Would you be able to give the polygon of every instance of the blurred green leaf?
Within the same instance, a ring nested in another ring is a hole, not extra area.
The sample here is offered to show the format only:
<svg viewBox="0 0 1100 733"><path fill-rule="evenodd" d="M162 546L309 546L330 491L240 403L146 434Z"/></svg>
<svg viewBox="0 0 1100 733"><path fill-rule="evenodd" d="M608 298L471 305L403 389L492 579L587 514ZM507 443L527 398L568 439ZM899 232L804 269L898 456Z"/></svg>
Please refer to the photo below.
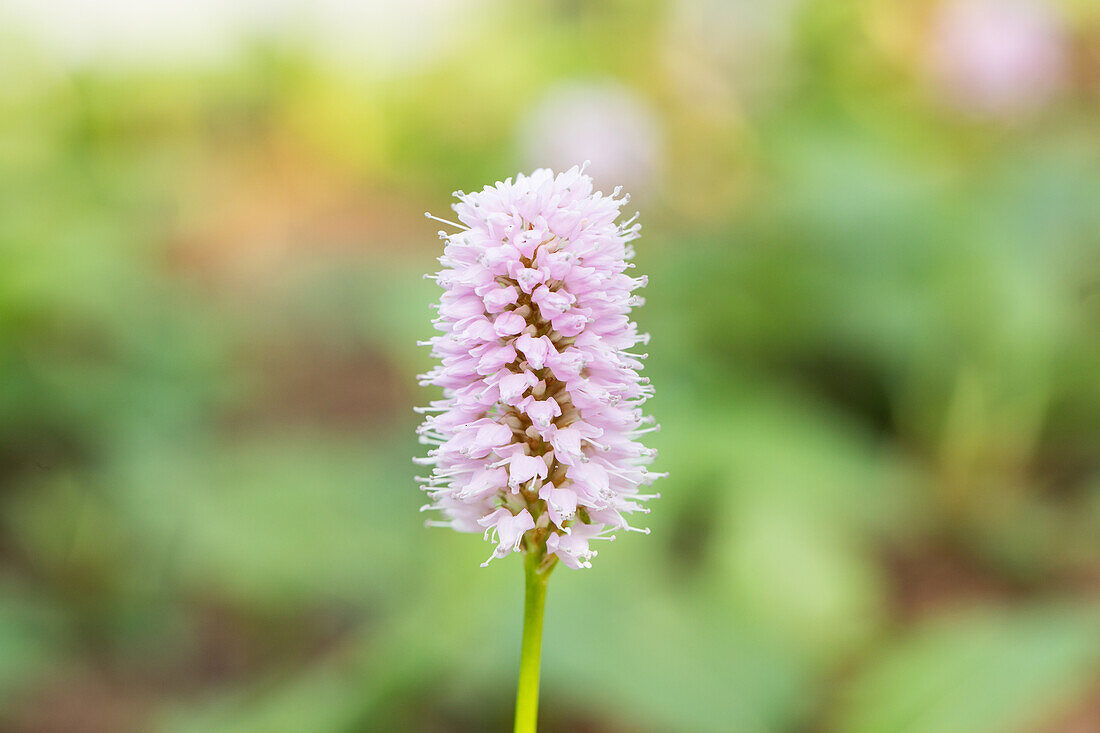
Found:
<svg viewBox="0 0 1100 733"><path fill-rule="evenodd" d="M872 660L844 689L841 709L833 729L841 733L1001 733L1031 729L1062 705L1073 701L1093 688L1100 677L1100 617L1094 607L977 612L961 617L949 617L925 625L884 650L879 658Z"/></svg>
<svg viewBox="0 0 1100 733"><path fill-rule="evenodd" d="M25 692L62 660L68 639L65 620L57 608L10 582L3 582L0 586L0 709L4 708L13 695Z"/></svg>

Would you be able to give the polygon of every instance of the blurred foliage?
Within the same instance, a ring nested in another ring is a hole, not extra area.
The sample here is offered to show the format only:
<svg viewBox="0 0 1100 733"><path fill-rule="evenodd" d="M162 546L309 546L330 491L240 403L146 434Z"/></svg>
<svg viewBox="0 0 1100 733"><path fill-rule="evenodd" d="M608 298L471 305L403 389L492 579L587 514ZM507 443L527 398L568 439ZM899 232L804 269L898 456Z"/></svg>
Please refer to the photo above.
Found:
<svg viewBox="0 0 1100 733"><path fill-rule="evenodd" d="M664 480L647 537L620 537L588 572L558 571L550 592L544 655L544 730L581 731L1069 732L1100 729L1100 95L1100 20L1083 2L1062 5L1070 68L1060 93L1024 114L976 117L942 102L922 65L934 4L854 0L776 4L754 15L748 2L549 2L485 6L484 22L424 65L390 75L330 65L308 43L256 41L222 64L67 67L14 36L0 50L0 568L0 728L16 731L481 731L508 727L520 627L519 565L478 566L488 549L476 538L422 529L410 457L418 453L410 407L428 399L412 378L429 360L413 343L428 334L434 284L422 280L439 249L420 212L445 210L448 192L512 175L522 158L515 127L548 87L567 80L614 79L647 101L664 133L664 171L637 200L646 224L637 264L652 280L638 320L653 334L649 364Z"/></svg>

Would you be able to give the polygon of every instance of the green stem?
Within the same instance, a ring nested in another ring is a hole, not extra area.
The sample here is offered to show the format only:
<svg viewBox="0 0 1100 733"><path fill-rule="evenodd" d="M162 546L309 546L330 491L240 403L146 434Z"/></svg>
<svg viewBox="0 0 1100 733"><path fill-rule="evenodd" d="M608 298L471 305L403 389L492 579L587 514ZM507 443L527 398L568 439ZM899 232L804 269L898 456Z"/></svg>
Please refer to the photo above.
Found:
<svg viewBox="0 0 1100 733"><path fill-rule="evenodd" d="M514 733L536 733L539 688L541 641L547 583L553 564L543 568L544 552L529 547L525 555L526 590L521 658L516 701Z"/></svg>

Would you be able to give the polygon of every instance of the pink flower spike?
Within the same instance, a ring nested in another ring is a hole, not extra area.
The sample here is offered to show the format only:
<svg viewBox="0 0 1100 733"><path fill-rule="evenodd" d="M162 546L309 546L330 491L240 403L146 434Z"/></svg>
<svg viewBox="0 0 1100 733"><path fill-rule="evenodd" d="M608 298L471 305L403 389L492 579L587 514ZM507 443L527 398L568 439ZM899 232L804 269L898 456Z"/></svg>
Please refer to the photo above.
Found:
<svg viewBox="0 0 1100 733"><path fill-rule="evenodd" d="M428 341L438 365L420 378L443 393L433 401L417 436L431 449L419 462L432 467L430 475L419 479L431 500L426 508L443 513L442 524L464 532L484 530L495 539L494 559L518 551L531 551L546 571L558 561L569 568L589 567L595 554L588 542L627 525L627 517L656 495L644 490L660 475L646 470L656 454L637 440L651 429L641 407L653 390L639 372L644 363L633 347L649 337L639 333L630 312L643 301L635 294L647 281L629 271L639 227L633 220L618 222L625 197L595 193L591 179L576 167L559 175L543 168L459 197L454 207L459 230L446 238L441 270L433 278L443 289L434 326L439 334Z"/></svg>

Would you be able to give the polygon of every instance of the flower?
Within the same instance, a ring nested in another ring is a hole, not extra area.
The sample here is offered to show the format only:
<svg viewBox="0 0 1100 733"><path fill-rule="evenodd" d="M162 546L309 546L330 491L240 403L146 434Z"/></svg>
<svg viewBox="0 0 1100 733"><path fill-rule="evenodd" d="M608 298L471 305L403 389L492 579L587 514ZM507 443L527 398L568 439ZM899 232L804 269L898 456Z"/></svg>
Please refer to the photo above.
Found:
<svg viewBox="0 0 1100 733"><path fill-rule="evenodd" d="M524 159L548 163L552 166L566 166L577 160L592 158L591 171L597 181L611 180L628 185L634 193L645 194L659 178L664 152L659 118L649 104L629 87L608 79L571 80L553 86L520 118L516 131L518 148Z"/></svg>
<svg viewBox="0 0 1100 733"><path fill-rule="evenodd" d="M613 539L615 530L642 530L628 525L628 514L648 511L643 502L658 495L640 492L661 475L646 469L656 454L636 440L642 434L659 428L640 409L653 390L639 372L646 356L629 350L648 341L628 315L643 299L631 293L646 284L646 278L628 275L640 226L632 220L616 223L627 196L600 194L580 166L556 175L544 168L469 194L456 193L457 233L439 232L446 244L435 279L444 288L434 325L442 333L425 342L440 364L421 377L421 384L442 387L443 398L417 410L428 415L418 431L422 443L433 446L418 462L434 467L430 476L418 478L432 500L421 509L441 511L443 519L427 523L486 535L498 544L488 561L525 549L525 541L571 568L590 567L593 539Z"/></svg>
<svg viewBox="0 0 1100 733"><path fill-rule="evenodd" d="M954 0L941 8L933 24L930 40L930 53L933 77L946 101L963 111L980 116L986 115L1003 116L1027 111L1039 107L1055 95L1064 81L1067 63L1064 32L1058 17L1049 5L1031 0Z"/></svg>

